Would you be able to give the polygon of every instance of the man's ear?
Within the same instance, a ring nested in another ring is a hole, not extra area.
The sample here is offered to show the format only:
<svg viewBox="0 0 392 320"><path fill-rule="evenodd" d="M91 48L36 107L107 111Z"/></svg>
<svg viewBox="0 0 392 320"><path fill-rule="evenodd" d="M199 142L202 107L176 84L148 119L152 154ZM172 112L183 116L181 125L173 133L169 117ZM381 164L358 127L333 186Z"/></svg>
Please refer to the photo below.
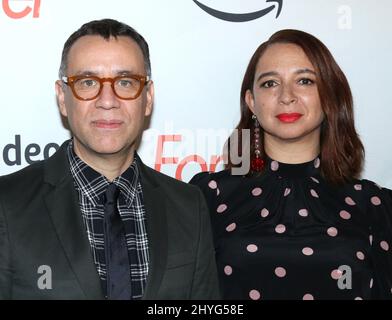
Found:
<svg viewBox="0 0 392 320"><path fill-rule="evenodd" d="M153 107L154 97L154 84L152 80L151 79L147 85L146 92L146 101L145 116L147 116L151 115Z"/></svg>
<svg viewBox="0 0 392 320"><path fill-rule="evenodd" d="M245 101L249 108L252 112L254 114L255 114L254 99L253 93L248 89L245 94Z"/></svg>
<svg viewBox="0 0 392 320"><path fill-rule="evenodd" d="M61 80L57 80L55 83L55 88L57 99L58 104L60 112L64 117L67 117L67 111L65 105L65 101L64 103L65 97L64 89L63 87L64 85Z"/></svg>

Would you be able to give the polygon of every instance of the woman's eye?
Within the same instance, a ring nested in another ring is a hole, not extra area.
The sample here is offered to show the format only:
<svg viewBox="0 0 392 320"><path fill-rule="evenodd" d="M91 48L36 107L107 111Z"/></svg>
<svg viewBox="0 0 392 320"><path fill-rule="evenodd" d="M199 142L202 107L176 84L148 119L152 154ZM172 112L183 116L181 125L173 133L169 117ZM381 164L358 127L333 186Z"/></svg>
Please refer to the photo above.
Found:
<svg viewBox="0 0 392 320"><path fill-rule="evenodd" d="M314 84L314 81L308 78L302 78L304 79L300 79L299 82L301 85L309 85Z"/></svg>
<svg viewBox="0 0 392 320"><path fill-rule="evenodd" d="M270 88L275 86L278 84L273 80L269 80L264 82L261 84L261 87L266 88Z"/></svg>

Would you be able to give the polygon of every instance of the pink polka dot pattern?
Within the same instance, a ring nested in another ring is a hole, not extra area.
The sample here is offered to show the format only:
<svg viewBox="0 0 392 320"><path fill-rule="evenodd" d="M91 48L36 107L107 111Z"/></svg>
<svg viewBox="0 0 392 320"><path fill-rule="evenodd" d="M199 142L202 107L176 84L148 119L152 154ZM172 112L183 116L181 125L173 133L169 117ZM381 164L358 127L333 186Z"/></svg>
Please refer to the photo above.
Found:
<svg viewBox="0 0 392 320"><path fill-rule="evenodd" d="M253 196L257 196L261 195L262 191L262 189L260 188L255 188L252 190L252 194Z"/></svg>
<svg viewBox="0 0 392 320"><path fill-rule="evenodd" d="M379 206L381 203L381 201L379 197L375 196L371 198L371 203L376 206Z"/></svg>
<svg viewBox="0 0 392 320"><path fill-rule="evenodd" d="M269 210L265 208L264 207L261 211L261 217L265 218L266 217L269 215Z"/></svg>
<svg viewBox="0 0 392 320"><path fill-rule="evenodd" d="M306 247L302 249L302 253L307 256L309 256L313 255L314 252L312 248L308 247Z"/></svg>
<svg viewBox="0 0 392 320"><path fill-rule="evenodd" d="M392 201L387 190L380 191L367 180L357 180L353 183L349 182L337 187L331 186L316 167L325 164L318 159L299 165L280 163L266 158L267 164L261 177L249 178L245 176L232 177L231 173L227 171L205 175L204 182L195 178L196 183L203 182L202 188L213 214L213 228L216 233L220 246L218 266L220 276L226 279L224 295L229 299L286 299L323 300L334 296L346 300L360 300L369 298L375 287L382 283L382 297L392 297L392 290L389 281L392 277L392 270L388 268L392 255L392 239L388 230L389 213L388 208L392 208ZM349 290L339 290L338 283L345 280L346 272L345 266L350 266L354 275L360 283ZM377 218L370 220L364 218L365 213ZM373 254L379 260L373 265Z"/></svg>
<svg viewBox="0 0 392 320"><path fill-rule="evenodd" d="M314 299L313 295L309 294L305 294L303 297L303 300L314 300Z"/></svg>
<svg viewBox="0 0 392 320"><path fill-rule="evenodd" d="M272 161L271 164L271 170L273 171L277 171L279 168L279 163L276 161Z"/></svg>
<svg viewBox="0 0 392 320"><path fill-rule="evenodd" d="M319 180L313 177L311 177L311 178L314 182L319 184L320 183Z"/></svg>
<svg viewBox="0 0 392 320"><path fill-rule="evenodd" d="M217 184L215 180L211 180L208 184L209 188L212 189L216 189L217 188Z"/></svg>
<svg viewBox="0 0 392 320"><path fill-rule="evenodd" d="M231 232L235 230L236 228L236 223L232 223L226 227L226 231L229 232Z"/></svg>
<svg viewBox="0 0 392 320"><path fill-rule="evenodd" d="M351 205L349 206L354 206L355 204L355 203L351 197L346 197L345 200L346 204Z"/></svg>
<svg viewBox="0 0 392 320"><path fill-rule="evenodd" d="M318 194L317 193L314 189L311 189L310 191L311 195L315 198L319 198Z"/></svg>
<svg viewBox="0 0 392 320"><path fill-rule="evenodd" d="M328 227L327 234L332 237L333 237L337 236L338 232L338 230L334 227L330 227L329 229Z"/></svg>
<svg viewBox="0 0 392 320"><path fill-rule="evenodd" d="M317 157L314 161L314 166L315 168L319 168L320 166L320 159L318 158Z"/></svg>
<svg viewBox="0 0 392 320"><path fill-rule="evenodd" d="M254 289L249 292L249 297L253 300L259 300L261 297L261 295L259 291Z"/></svg>
<svg viewBox="0 0 392 320"><path fill-rule="evenodd" d="M258 250L258 246L254 244L249 244L247 247L247 251L251 253L257 252Z"/></svg>
<svg viewBox="0 0 392 320"><path fill-rule="evenodd" d="M280 224L276 226L275 231L276 233L281 234L285 232L286 230L286 229L285 225L281 224Z"/></svg>
<svg viewBox="0 0 392 320"><path fill-rule="evenodd" d="M351 218L351 214L348 212L344 210L342 210L341 212L340 210L340 214L339 212L341 218L345 220L349 220Z"/></svg>
<svg viewBox="0 0 392 320"><path fill-rule="evenodd" d="M282 267L277 267L275 270L275 272L276 276L282 278L286 276L286 269Z"/></svg>
<svg viewBox="0 0 392 320"><path fill-rule="evenodd" d="M381 248L385 251L389 251L389 246L388 242L384 241L381 241L380 244Z"/></svg>
<svg viewBox="0 0 392 320"><path fill-rule="evenodd" d="M332 279L336 280L340 279L343 273L341 270L337 269L336 269L332 271L331 274Z"/></svg>
<svg viewBox="0 0 392 320"><path fill-rule="evenodd" d="M300 209L299 212L298 212L301 217L307 217L308 215L308 210L306 209Z"/></svg>
<svg viewBox="0 0 392 320"><path fill-rule="evenodd" d="M360 260L364 260L365 258L365 256L363 252L359 251L356 253L357 258Z"/></svg>
<svg viewBox="0 0 392 320"><path fill-rule="evenodd" d="M226 204L222 204L220 205L219 205L216 211L218 212L216 213L222 213L227 210L227 206Z"/></svg>
<svg viewBox="0 0 392 320"><path fill-rule="evenodd" d="M220 192L219 188L217 188L216 191L216 195L219 196Z"/></svg>
<svg viewBox="0 0 392 320"><path fill-rule="evenodd" d="M233 270L231 266L227 265L224 267L224 273L229 276L230 275L232 274Z"/></svg>

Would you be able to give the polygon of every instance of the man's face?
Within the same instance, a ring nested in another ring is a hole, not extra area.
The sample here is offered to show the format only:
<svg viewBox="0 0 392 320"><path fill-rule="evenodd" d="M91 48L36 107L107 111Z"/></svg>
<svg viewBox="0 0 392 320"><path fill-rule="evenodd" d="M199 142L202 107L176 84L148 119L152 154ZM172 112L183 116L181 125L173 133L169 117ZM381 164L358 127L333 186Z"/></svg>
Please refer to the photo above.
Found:
<svg viewBox="0 0 392 320"><path fill-rule="evenodd" d="M133 100L124 100L117 97L112 90L110 82L105 82L99 97L89 101L83 101L75 98L70 87L65 85L60 81L56 81L56 90L61 114L66 117L73 135L75 152L83 159L99 156L124 155L133 154L138 136L143 131L144 117L151 114L153 99L153 85L150 81L143 90L139 97ZM142 51L136 43L128 37L123 36L106 40L99 36L83 36L74 43L70 50L68 57L67 76L84 75L94 75L102 78L109 77L114 77L125 74L146 75Z"/></svg>

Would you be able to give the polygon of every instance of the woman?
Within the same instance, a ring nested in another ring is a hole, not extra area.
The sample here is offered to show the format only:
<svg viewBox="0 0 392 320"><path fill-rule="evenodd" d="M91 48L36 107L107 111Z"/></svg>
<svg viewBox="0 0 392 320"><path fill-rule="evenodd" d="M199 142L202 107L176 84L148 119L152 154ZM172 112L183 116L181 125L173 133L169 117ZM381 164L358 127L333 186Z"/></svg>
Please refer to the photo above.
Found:
<svg viewBox="0 0 392 320"><path fill-rule="evenodd" d="M352 95L346 78L327 48L314 36L298 30L283 30L276 33L258 48L251 59L243 80L241 94L241 117L237 130L250 129L252 142L247 152L251 159L251 167L247 175L233 175L234 164L229 160L226 170L216 173L199 173L190 182L201 186L211 210L217 261L223 299L377 299L392 298L392 198L390 190L381 188L371 181L358 179L364 159L364 149L355 129L354 123Z"/></svg>

